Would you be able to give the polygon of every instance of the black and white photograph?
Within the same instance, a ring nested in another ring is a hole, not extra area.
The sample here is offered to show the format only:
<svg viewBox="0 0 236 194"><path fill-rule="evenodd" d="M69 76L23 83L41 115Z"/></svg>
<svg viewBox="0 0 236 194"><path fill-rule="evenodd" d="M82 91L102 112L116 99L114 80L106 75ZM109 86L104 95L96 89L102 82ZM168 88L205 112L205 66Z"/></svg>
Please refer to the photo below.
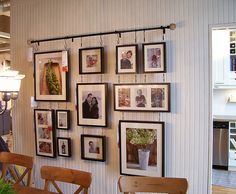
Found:
<svg viewBox="0 0 236 194"><path fill-rule="evenodd" d="M70 127L70 111L68 110L56 110L56 127L57 129L68 130Z"/></svg>
<svg viewBox="0 0 236 194"><path fill-rule="evenodd" d="M116 46L116 72L117 74L128 73L137 73L137 64L138 60L137 60L138 55L137 50L138 46L136 45L118 45L120 46Z"/></svg>
<svg viewBox="0 0 236 194"><path fill-rule="evenodd" d="M95 84L97 83L91 84L84 84L80 83L82 84L77 84L77 104L78 102L77 113L78 125L87 126L106 126L107 122L106 115L106 100L107 88L107 84Z"/></svg>
<svg viewBox="0 0 236 194"><path fill-rule="evenodd" d="M57 140L57 146L58 152L58 156L69 157L71 157L71 138L58 137Z"/></svg>
<svg viewBox="0 0 236 194"><path fill-rule="evenodd" d="M81 158L87 160L104 161L105 161L106 157L105 158L106 152L106 138L105 136L93 135L92 135L85 134L81 135Z"/></svg>

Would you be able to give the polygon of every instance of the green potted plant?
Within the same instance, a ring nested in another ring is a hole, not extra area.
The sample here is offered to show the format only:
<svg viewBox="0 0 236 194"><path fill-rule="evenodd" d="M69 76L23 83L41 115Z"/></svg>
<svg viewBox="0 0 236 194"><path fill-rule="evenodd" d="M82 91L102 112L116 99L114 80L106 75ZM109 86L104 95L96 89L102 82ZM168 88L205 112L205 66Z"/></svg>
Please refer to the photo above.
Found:
<svg viewBox="0 0 236 194"><path fill-rule="evenodd" d="M11 184L9 183L4 182L4 180L2 179L0 179L0 194L15 194L15 192Z"/></svg>
<svg viewBox="0 0 236 194"><path fill-rule="evenodd" d="M148 145L153 144L156 139L156 131L152 129L136 128L128 128L126 132L127 139L131 144L136 145L139 149L138 148L139 163L140 169L145 170L147 169L149 160L150 150L148 149Z"/></svg>

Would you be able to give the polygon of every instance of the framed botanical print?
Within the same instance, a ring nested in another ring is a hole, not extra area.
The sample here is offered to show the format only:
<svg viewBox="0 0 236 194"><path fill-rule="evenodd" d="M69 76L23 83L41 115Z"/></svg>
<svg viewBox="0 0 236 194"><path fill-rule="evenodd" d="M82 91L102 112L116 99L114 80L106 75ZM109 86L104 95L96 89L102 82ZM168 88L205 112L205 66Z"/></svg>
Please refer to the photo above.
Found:
<svg viewBox="0 0 236 194"><path fill-rule="evenodd" d="M70 111L68 110L56 110L56 127L57 129L68 130L70 127Z"/></svg>
<svg viewBox="0 0 236 194"><path fill-rule="evenodd" d="M132 175L149 176L160 177L164 176L164 155L165 151L164 146L164 142L165 138L164 133L164 122L158 122L136 121L131 121L121 120L119 123L120 147L120 173L126 175Z"/></svg>
<svg viewBox="0 0 236 194"><path fill-rule="evenodd" d="M67 101L68 99L68 91L67 87L68 81L67 77L68 65L68 51L64 51L59 51L39 52L34 54L34 83L35 101Z"/></svg>
<svg viewBox="0 0 236 194"><path fill-rule="evenodd" d="M114 106L115 110L120 111L147 111L166 112L170 112L170 83L156 83L154 84L114 84Z"/></svg>
<svg viewBox="0 0 236 194"><path fill-rule="evenodd" d="M118 45L120 46L116 46L116 72L117 74L128 73L137 73L138 64L137 66L138 60L138 46L136 45Z"/></svg>
<svg viewBox="0 0 236 194"><path fill-rule="evenodd" d="M143 69L145 73L159 73L166 72L166 51L166 46L165 42L160 42L156 43L151 43L143 44L143 65L144 65Z"/></svg>
<svg viewBox="0 0 236 194"><path fill-rule="evenodd" d="M94 47L90 48L87 48L79 49L79 74L94 74L103 73L104 71L103 62L104 48L102 47Z"/></svg>
<svg viewBox="0 0 236 194"><path fill-rule="evenodd" d="M94 126L105 127L107 124L107 106L106 108L107 100L107 91L108 87L107 83L79 83L76 90L77 92L77 124L83 126Z"/></svg>
<svg viewBox="0 0 236 194"><path fill-rule="evenodd" d="M71 157L71 138L58 137L57 140L57 146L58 152L58 156L67 157Z"/></svg>
<svg viewBox="0 0 236 194"><path fill-rule="evenodd" d="M53 120L54 120L54 110L40 109L35 109L34 112L35 133L36 153L36 155L40 156L51 157L56 157L55 152L56 154L55 145L55 132Z"/></svg>
<svg viewBox="0 0 236 194"><path fill-rule="evenodd" d="M81 158L85 160L91 160L104 162L106 159L106 138L105 136L91 135L90 135L85 134L81 135Z"/></svg>

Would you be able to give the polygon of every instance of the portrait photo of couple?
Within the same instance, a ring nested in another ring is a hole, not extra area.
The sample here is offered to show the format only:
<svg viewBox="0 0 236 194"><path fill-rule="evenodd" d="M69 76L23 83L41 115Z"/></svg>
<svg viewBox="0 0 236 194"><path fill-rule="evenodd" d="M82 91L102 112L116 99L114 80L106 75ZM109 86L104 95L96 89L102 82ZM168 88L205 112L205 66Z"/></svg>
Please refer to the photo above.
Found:
<svg viewBox="0 0 236 194"><path fill-rule="evenodd" d="M90 92L84 95L86 96L86 97L83 102L82 105L83 118L98 119L99 119L99 106L98 99L99 97L92 94L94 93Z"/></svg>

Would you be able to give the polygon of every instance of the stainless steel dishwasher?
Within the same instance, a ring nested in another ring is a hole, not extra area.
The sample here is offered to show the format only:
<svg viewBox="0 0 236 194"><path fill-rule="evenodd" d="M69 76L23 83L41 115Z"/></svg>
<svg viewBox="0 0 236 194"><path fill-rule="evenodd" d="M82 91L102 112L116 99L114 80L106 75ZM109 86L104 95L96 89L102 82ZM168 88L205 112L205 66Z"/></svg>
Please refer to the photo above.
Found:
<svg viewBox="0 0 236 194"><path fill-rule="evenodd" d="M229 142L229 122L225 121L214 121L213 124L213 168L218 169L223 169L228 170L228 166L229 150L228 144Z"/></svg>

